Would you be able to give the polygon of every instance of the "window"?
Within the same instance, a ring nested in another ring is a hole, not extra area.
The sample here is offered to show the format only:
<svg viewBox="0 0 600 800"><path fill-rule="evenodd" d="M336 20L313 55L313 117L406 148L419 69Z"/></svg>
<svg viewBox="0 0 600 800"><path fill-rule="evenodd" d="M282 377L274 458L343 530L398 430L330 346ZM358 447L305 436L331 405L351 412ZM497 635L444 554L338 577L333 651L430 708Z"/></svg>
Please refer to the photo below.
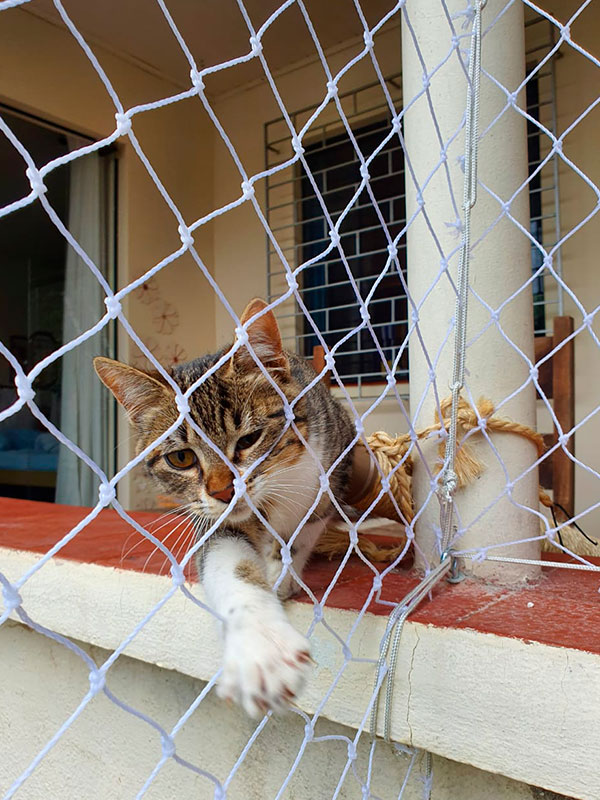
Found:
<svg viewBox="0 0 600 800"><path fill-rule="evenodd" d="M0 249L3 261L3 312L0 318L0 338L27 372L63 344L91 327L104 314L104 295L98 283L48 216L39 199L0 219ZM59 443L27 406L0 423L0 495L87 505L95 503L95 481L89 469ZM47 199L61 221L105 274L110 277L114 268L114 240L112 216L116 163L113 153L94 154L55 169L46 176ZM106 329L78 348L48 365L34 381L35 402L42 414L106 468L112 448L107 437L113 434L99 429L103 421L95 404L91 355L111 352L110 332ZM4 119L39 167L90 142L88 138L9 109L0 110ZM5 136L0 137L0 160L3 176L0 188L1 207L29 194L24 161ZM7 360L0 355L0 409L8 408L16 399L13 369Z"/></svg>
<svg viewBox="0 0 600 800"><path fill-rule="evenodd" d="M405 183L403 154L397 137L392 137L369 165L370 184L379 212L363 190L340 225L341 243L349 270L362 297L366 298L387 261L387 241L378 216L384 220L393 239L405 225ZM330 226L311 181L302 168L279 171L267 180L267 218L289 262L296 266L318 256L328 247ZM305 143L305 158L334 225L360 185L357 155L349 138L333 109ZM361 322L355 292L337 248L302 271L300 293L328 346L334 345ZM532 121L527 124L531 234L547 251L559 237L558 210L558 181L555 156L537 170L549 150L549 140ZM401 350L407 331L407 302L399 276L393 267L379 282L369 306L372 324L389 365L401 351L396 377L401 381L408 379L408 347ZM349 123L362 152L370 155L382 142L392 126L381 88L375 83L343 96L342 100ZM337 371L345 384L356 387L359 395L366 385L383 381L386 368L368 330L349 337L336 352ZM553 60L527 82L526 102L529 115L554 131L555 119ZM545 335L558 306L560 314L560 287L544 272L532 283L535 335ZM305 316L288 302L279 315L286 346L309 358L318 340ZM289 159L286 130L280 119L266 125L267 167ZM286 290L285 273L276 252L268 246L268 298L273 299ZM386 79L397 108L401 106L399 74ZM399 266L406 275L406 243L401 239L398 245ZM543 262L539 249L532 244L532 271L537 271ZM536 45L529 54L549 49L551 42ZM305 109L292 116L302 122L312 110ZM554 264L560 274L560 262Z"/></svg>

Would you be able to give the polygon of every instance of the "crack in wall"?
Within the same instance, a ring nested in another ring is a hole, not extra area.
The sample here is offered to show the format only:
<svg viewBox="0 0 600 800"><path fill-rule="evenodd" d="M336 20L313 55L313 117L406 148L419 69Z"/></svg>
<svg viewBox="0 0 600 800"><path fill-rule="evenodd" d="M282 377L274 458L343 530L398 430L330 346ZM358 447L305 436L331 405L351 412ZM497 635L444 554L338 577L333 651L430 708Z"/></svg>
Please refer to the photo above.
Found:
<svg viewBox="0 0 600 800"><path fill-rule="evenodd" d="M415 643L412 650L407 677L407 682L408 686L407 693L406 722L408 730L408 741L409 745L413 746L413 739L412 728L410 722L410 707L412 692L412 675L416 650L420 640L418 632L418 625L414 625Z"/></svg>

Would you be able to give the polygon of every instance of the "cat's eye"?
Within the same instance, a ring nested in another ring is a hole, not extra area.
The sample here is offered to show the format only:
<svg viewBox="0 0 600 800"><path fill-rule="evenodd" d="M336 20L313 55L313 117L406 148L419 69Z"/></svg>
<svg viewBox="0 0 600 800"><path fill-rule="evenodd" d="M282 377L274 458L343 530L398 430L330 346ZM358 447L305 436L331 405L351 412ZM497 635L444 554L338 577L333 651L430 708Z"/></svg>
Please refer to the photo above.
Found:
<svg viewBox="0 0 600 800"><path fill-rule="evenodd" d="M262 429L258 429L250 433L239 438L236 444L236 451L241 451L249 448L258 441L262 434Z"/></svg>
<svg viewBox="0 0 600 800"><path fill-rule="evenodd" d="M174 468L182 470L188 469L194 466L197 462L197 458L194 452L188 448L167 453L165 456L166 461Z"/></svg>

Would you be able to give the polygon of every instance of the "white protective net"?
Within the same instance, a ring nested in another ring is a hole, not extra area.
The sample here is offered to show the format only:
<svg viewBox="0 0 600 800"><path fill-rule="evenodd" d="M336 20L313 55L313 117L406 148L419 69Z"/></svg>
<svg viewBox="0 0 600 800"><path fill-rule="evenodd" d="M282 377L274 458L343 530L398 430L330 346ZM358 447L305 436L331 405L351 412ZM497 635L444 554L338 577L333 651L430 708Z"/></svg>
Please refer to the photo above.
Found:
<svg viewBox="0 0 600 800"><path fill-rule="evenodd" d="M587 389L586 369L575 373L575 420L564 430L540 373L573 340L585 358L596 359L600 343L594 328L599 292L584 279L592 269L589 251L575 247L582 229L596 223L600 192L569 147L569 137L592 118L600 98L589 92L566 120L544 114L540 87L559 54L572 53L594 71L600 64L570 33L591 2L577 4L561 22L534 2L434 3L439 18L434 25L412 3L400 0L372 23L356 0L352 8L364 42L352 59L333 71L303 0L286 1L257 27L241 0L236 9L248 28L249 51L224 62L200 67L165 2L156 0L169 30L190 65L190 89L127 109L122 103L101 61L60 0L53 0L60 19L89 60L114 105L116 125L113 134L39 166L5 120L0 129L22 159L30 193L0 209L2 219L34 203L40 206L104 291L105 315L28 369L2 341L0 352L13 369L18 398L0 412L0 421L8 420L26 405L42 426L89 467L100 483L97 503L22 575L0 574L4 604L0 623L13 618L76 654L89 670L89 690L26 767L15 772L3 796L14 797L42 763L99 694L143 722L160 741L161 755L135 796L151 795L167 764L196 775L198 797L255 796L234 783L239 771L254 756L253 745L277 719L265 715L229 765L181 756L177 738L199 708L213 697L219 669L168 728L111 691L111 673L120 657L136 653L135 642L175 596L183 596L205 618L216 616L185 577L196 553L218 528L217 522L183 552L137 520L117 499L117 487L157 443L108 475L79 442L70 440L36 404L35 381L52 365L116 322L172 387L181 417L161 438L162 442L185 418L206 442L206 434L189 418L188 398L208 376L201 377L184 395L124 314L123 301L138 302L139 290L186 252L192 257L237 331L233 352L248 341L238 313L195 248L194 234L245 203L264 227L270 263L270 308L303 324L300 340L321 346L334 389L352 413L358 443L384 403L397 404L397 427L408 431L410 442L394 471L413 464L414 518L407 520L397 497L392 498L406 532L406 545L389 565L373 565L360 549L357 539L379 498L356 521L333 499L349 531L348 549L331 571L330 583L318 597L308 581L296 576L314 609L308 639L324 628L340 660L315 708L294 707L288 712L301 718L303 733L277 787L260 796L286 797L297 773L309 771L315 748L341 741L348 753L329 793L318 796L378 798L375 751L388 746L369 738L369 728L390 738L393 679L405 616L457 565L448 552L461 555L464 570L495 570L498 561L513 569L537 570L542 540L553 540L558 566L593 571L600 568L579 550L577 533L562 537L568 526L578 522L594 539L599 521L594 493L600 465L585 436L574 450L575 434L596 422L598 393ZM108 658L97 664L83 645L29 617L26 598L29 584L109 507L163 555L172 579L169 589L136 620ZM56 213L47 196L47 183L54 170L125 139L173 215L182 245L125 286L115 289ZM183 101L201 103L239 172L240 196L195 220L185 219L135 136L136 120ZM281 114L284 144L263 171L248 174L204 87L213 74L252 60L259 64ZM285 106L261 42L293 7L300 14L324 73L320 103L302 117ZM307 182L326 234L313 237L310 251L282 241L271 225L272 204L261 197L265 182L291 175ZM354 67L368 61L385 107L385 123L376 146L365 153L349 119L355 116L337 88ZM331 129L349 145L354 176L349 198L333 210L309 144L325 113L334 115ZM352 736L322 728L330 700L352 663L367 661L374 688L365 707L356 707ZM548 450L537 459L529 442L517 433L496 433L477 409L475 428L460 427L459 396L476 409L480 393L491 398L498 414L535 429L535 391L541 419L558 434ZM378 271L364 275L346 249L347 233L356 234L351 212L360 205L373 213L384 244L377 249ZM346 633L340 634L326 613L333 590L353 567L371 582ZM404 216L389 213L376 188L378 157L392 142L402 153ZM575 488L575 503L553 518L538 506L538 466L553 461L555 479L560 466ZM396 743L402 775L390 797L418 791L431 797L433 779L429 755ZM332 308L314 303L315 292L328 287L325 271L309 284L310 270L327 262L333 252L352 313L337 324L323 314ZM377 55L378 34L393 22L402 26L402 73L391 92ZM382 589L413 546L426 574L399 603L383 598ZM366 659L356 656L356 633L376 602L391 616L378 648ZM454 457L464 435L486 468L476 493L458 485ZM553 316L573 316L573 329L561 340L548 340L537 361L533 350L532 289L546 316L535 330L550 335ZM377 364L378 380L356 380L356 351ZM416 434L436 421L436 414L449 418L449 436L434 434L421 441ZM524 49L518 35L505 40L524 13L531 30ZM321 488L305 519L328 490L328 473L320 467ZM591 134L586 130L578 141L585 164ZM577 192L585 192L587 207L569 211ZM569 187L569 202L558 195L558 176ZM286 401L286 426L294 428L294 410ZM5 0L0 6L6 12L28 0ZM379 315L383 306L400 310L397 318ZM451 392L455 409L442 412L443 401ZM537 149L527 164L527 141L535 140ZM236 498L245 492L239 474L235 482ZM391 492L383 472L380 496ZM524 96L535 81L538 98ZM447 445L442 465L439 461L439 443ZM287 544L267 525L288 556ZM214 369L232 357L229 350ZM410 387L397 378L410 375ZM283 574L292 567L284 556Z"/></svg>

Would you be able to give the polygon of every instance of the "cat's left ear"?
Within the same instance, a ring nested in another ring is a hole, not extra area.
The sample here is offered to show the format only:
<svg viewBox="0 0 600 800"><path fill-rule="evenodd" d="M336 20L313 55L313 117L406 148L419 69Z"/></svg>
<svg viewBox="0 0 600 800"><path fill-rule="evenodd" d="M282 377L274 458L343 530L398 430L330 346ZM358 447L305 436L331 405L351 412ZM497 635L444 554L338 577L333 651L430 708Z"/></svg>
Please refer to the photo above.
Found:
<svg viewBox="0 0 600 800"><path fill-rule="evenodd" d="M267 307L267 303L259 298L254 298L246 307L240 319L243 326L256 316L256 321L251 323L247 328L248 341L254 352L267 369L282 377L289 376L290 368L289 361L283 349L279 328L273 312L269 310L261 314ZM248 348L242 346L235 355L236 362L247 369L259 369Z"/></svg>

